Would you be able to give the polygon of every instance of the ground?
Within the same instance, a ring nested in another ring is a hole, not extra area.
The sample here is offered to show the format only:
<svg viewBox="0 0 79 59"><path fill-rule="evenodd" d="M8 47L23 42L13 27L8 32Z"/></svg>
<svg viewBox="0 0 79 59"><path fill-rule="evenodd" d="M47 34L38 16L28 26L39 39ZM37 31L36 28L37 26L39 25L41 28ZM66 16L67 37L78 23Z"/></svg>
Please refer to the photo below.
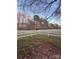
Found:
<svg viewBox="0 0 79 59"><path fill-rule="evenodd" d="M52 36L42 35L32 35L34 36L22 37L23 38L18 38L17 43L17 59L60 59L61 51L61 38L56 36Z"/></svg>

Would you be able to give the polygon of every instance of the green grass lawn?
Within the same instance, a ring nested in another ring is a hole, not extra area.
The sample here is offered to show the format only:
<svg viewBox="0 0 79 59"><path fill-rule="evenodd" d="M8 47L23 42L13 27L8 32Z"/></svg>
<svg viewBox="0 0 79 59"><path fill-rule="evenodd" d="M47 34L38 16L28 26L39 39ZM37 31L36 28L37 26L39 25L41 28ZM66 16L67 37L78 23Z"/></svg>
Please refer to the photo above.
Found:
<svg viewBox="0 0 79 59"><path fill-rule="evenodd" d="M51 44L55 45L59 47L61 46L61 38L59 37L53 36L41 35L33 35L32 37L30 36L25 37L21 38L18 38L17 41L17 46L22 46L29 45L31 41L39 40L43 42L47 42ZM37 43L37 42L36 41L36 43Z"/></svg>
<svg viewBox="0 0 79 59"><path fill-rule="evenodd" d="M61 38L59 37L54 36L40 35L32 35L34 36L29 36L21 38L18 38L17 41L17 53L18 57L20 56L18 55L23 55L23 52L21 51L25 50L28 54L28 51L30 51L30 48L35 48L39 47L42 43L47 43L55 46L61 49ZM18 59L19 59L20 58L18 58Z"/></svg>

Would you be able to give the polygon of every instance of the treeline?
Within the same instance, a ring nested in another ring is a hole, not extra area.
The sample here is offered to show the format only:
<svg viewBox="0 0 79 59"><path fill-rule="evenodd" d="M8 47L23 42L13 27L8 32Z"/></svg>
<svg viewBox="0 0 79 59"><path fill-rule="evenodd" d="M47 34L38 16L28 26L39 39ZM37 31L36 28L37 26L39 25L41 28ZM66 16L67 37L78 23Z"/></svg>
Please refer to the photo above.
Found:
<svg viewBox="0 0 79 59"><path fill-rule="evenodd" d="M28 22L23 22L25 23L21 22L23 23L17 22L17 29L20 30L35 30L48 29L61 29L61 26L57 24L47 23L49 22L45 19L41 18L37 15L34 15L32 20L26 19ZM18 18L17 20L19 20ZM22 20L23 20L23 19L22 18ZM35 21L32 21L33 20Z"/></svg>

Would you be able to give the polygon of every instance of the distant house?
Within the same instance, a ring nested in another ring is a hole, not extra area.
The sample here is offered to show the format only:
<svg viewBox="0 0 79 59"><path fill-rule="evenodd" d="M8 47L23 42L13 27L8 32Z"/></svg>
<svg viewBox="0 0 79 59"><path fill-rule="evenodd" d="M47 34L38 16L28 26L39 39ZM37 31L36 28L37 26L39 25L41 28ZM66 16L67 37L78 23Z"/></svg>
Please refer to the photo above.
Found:
<svg viewBox="0 0 79 59"><path fill-rule="evenodd" d="M45 20L41 18L40 19L38 15L35 15L34 17L35 29L48 29L48 24L47 20Z"/></svg>

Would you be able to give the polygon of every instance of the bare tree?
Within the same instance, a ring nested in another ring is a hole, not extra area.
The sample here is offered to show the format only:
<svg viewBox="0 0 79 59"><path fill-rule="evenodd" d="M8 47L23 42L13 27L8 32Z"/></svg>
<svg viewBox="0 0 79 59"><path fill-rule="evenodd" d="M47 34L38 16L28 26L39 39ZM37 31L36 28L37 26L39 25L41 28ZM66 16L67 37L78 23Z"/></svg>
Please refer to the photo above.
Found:
<svg viewBox="0 0 79 59"><path fill-rule="evenodd" d="M46 16L44 17L47 19L48 19L53 16L57 16L57 14L60 15L60 12L62 11L59 10L61 5L61 1L59 0L17 0L18 4L17 5L19 8L20 6L24 13L25 11L26 13L26 9L28 9L33 13L35 13L40 14L40 13ZM53 7L51 6L56 7L52 4L57 4L56 8L54 9L54 11L53 8L51 8ZM51 10L53 10L53 11L49 14L51 15L48 15L50 11ZM58 3L56 3L56 2L57 2ZM59 16L59 17L60 17L61 16Z"/></svg>

